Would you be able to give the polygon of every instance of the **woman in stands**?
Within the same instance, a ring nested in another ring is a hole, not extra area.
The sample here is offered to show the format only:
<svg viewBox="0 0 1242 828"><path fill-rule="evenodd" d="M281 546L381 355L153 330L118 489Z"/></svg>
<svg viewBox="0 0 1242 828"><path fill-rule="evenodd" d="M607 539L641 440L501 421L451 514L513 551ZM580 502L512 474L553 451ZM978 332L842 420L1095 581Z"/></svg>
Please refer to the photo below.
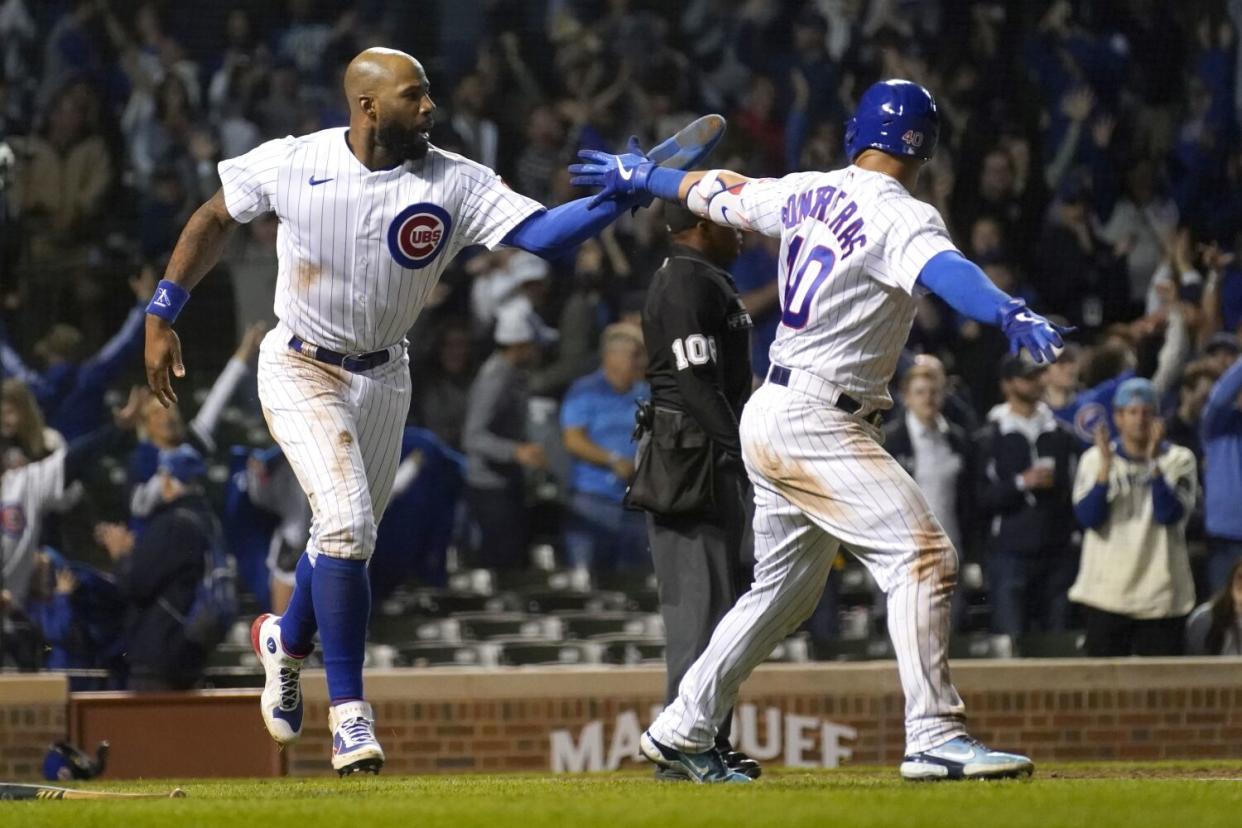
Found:
<svg viewBox="0 0 1242 828"><path fill-rule="evenodd" d="M1188 618L1186 634L1187 642L1186 653L1192 655L1242 655L1242 561L1238 561L1232 568L1228 584L1210 600L1196 608Z"/></svg>

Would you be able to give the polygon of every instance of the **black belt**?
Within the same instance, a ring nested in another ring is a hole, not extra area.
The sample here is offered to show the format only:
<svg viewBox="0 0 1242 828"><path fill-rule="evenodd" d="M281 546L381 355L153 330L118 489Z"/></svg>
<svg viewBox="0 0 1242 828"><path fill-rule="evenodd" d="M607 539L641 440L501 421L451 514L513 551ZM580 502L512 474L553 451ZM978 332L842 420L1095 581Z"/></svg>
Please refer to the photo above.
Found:
<svg viewBox="0 0 1242 828"><path fill-rule="evenodd" d="M767 380L775 384L788 387L792 372L789 368L772 363L768 373ZM863 408L861 403L843 392L837 396L833 405L840 410L851 415L855 414ZM865 419L878 427L882 420L882 413L877 410Z"/></svg>
<svg viewBox="0 0 1242 828"><path fill-rule="evenodd" d="M390 360L389 348L362 354L344 354L309 343L294 334L289 341L288 345L290 349L323 363L341 367L345 370L355 373L368 371L386 363Z"/></svg>

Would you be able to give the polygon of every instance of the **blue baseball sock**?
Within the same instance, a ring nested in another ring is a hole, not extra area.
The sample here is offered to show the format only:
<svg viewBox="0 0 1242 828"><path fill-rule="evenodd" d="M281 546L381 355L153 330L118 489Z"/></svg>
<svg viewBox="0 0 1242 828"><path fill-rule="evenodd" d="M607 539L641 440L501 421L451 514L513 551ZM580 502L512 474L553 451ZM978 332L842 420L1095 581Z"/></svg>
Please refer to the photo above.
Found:
<svg viewBox="0 0 1242 828"><path fill-rule="evenodd" d="M312 651L314 635L317 629L314 610L312 587L313 566L309 556L305 552L299 557L295 571L295 587L286 610L277 623L281 630L282 645L287 653L296 657L304 657Z"/></svg>
<svg viewBox="0 0 1242 828"><path fill-rule="evenodd" d="M312 579L315 614L318 623L329 695L332 704L363 699L362 670L370 608L370 586L365 561L329 557L321 554L317 558Z"/></svg>

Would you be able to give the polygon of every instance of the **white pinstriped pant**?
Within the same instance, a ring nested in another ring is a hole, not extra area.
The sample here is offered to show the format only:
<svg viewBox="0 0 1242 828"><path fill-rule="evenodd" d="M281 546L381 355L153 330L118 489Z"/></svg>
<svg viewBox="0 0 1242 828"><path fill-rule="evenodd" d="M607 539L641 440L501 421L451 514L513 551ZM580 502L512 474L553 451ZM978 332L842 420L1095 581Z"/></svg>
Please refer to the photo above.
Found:
<svg viewBox="0 0 1242 828"><path fill-rule="evenodd" d="M397 356L374 370L356 374L322 363L288 348L291 332L280 323L263 339L258 364L259 395L268 427L284 453L310 503L313 514L308 552L313 562L319 553L332 557L369 560L375 545L376 529L389 500L400 457L400 447L411 396L408 356L403 345L394 346Z"/></svg>
<svg viewBox="0 0 1242 828"><path fill-rule="evenodd" d="M709 749L723 716L734 706L740 685L773 648L804 621L817 605L838 547L843 543L865 564L887 596L889 632L894 645L905 698L907 752L925 751L965 732L964 704L951 682L947 657L951 599L957 571L957 555L914 480L881 448L879 431L809 395L767 382L750 398L741 421L741 440L746 467L755 489L754 527L756 566L753 586L720 621L707 648L686 673L677 698L651 726L656 741L693 753Z"/></svg>

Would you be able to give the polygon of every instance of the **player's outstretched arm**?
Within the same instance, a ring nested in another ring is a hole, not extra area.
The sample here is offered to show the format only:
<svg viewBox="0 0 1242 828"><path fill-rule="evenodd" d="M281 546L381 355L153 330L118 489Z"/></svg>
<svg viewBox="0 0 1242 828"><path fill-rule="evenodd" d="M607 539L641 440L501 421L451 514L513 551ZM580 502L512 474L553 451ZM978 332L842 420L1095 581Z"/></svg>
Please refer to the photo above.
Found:
<svg viewBox="0 0 1242 828"><path fill-rule="evenodd" d="M1064 345L1062 335L1072 332L1075 328L1056 325L1028 309L1024 300L1010 296L996 287L981 269L954 250L945 250L928 259L916 282L943 299L958 312L974 320L1001 328L1010 341L1011 353L1017 353L1023 346L1037 362L1053 362L1056 358L1056 350Z"/></svg>
<svg viewBox="0 0 1242 828"><path fill-rule="evenodd" d="M219 191L190 217L173 251L163 280L158 284L147 308L146 324L145 361L148 384L158 400L166 407L178 400L171 387L171 375L184 378L185 370L182 360L179 339L171 327L188 299L191 291L203 277L220 259L227 239L238 224L226 207L223 189Z"/></svg>
<svg viewBox="0 0 1242 828"><path fill-rule="evenodd" d="M615 155L593 150L582 150L579 154L584 162L569 166L573 185L602 188L594 197L592 204L639 197L654 197L683 203L694 213L720 224L772 234L775 225L753 223L744 190L755 179L727 170L717 170L690 172L658 166L642 156L635 157L633 153Z"/></svg>

